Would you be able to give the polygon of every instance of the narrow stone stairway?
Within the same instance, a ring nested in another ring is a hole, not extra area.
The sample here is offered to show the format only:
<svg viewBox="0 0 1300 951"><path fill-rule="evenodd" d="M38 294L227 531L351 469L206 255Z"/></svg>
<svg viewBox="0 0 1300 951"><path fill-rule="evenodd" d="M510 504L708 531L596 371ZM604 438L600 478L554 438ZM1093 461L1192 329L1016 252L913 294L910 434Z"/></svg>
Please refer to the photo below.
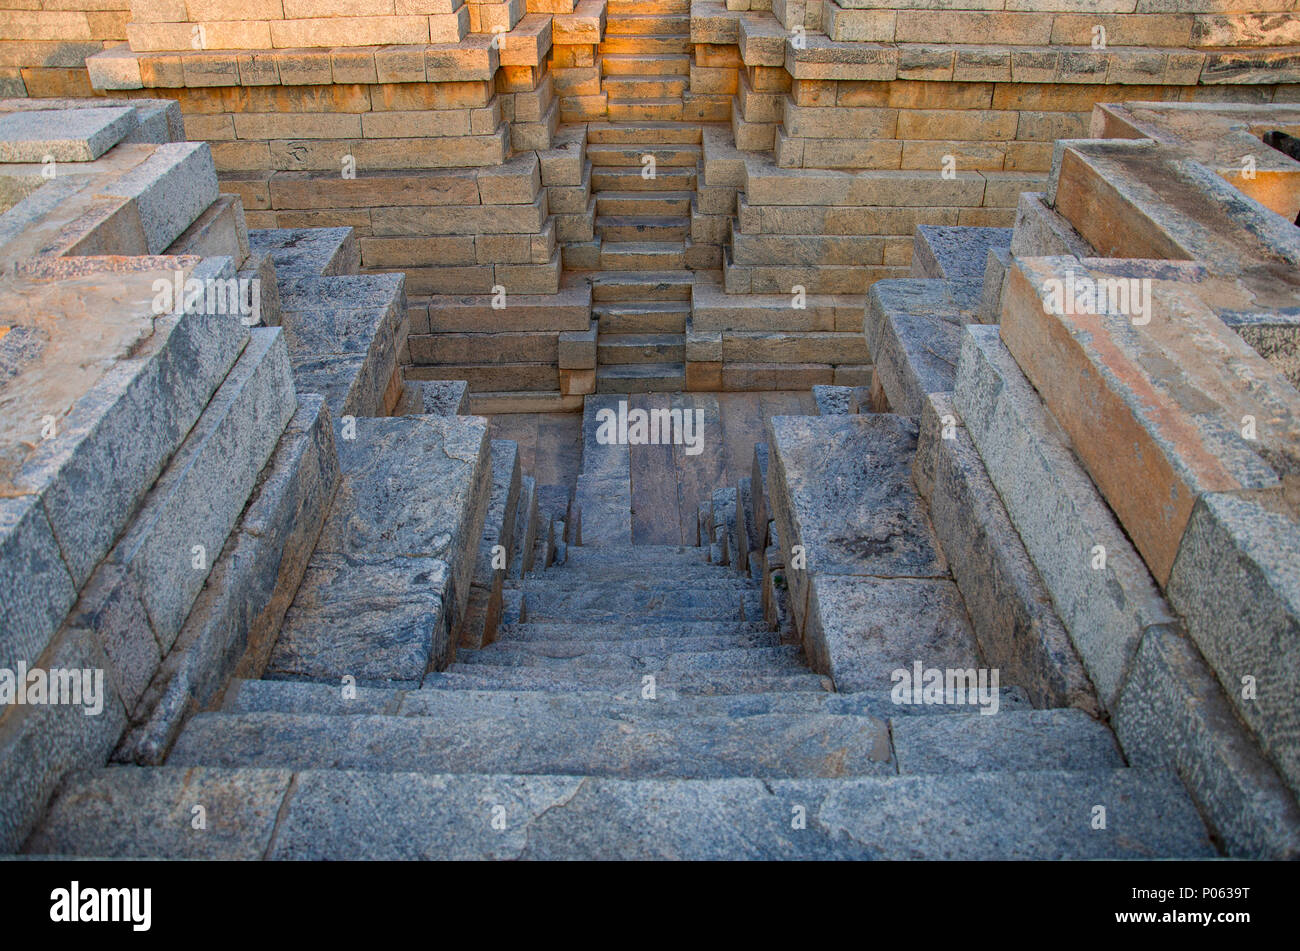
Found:
<svg viewBox="0 0 1300 951"><path fill-rule="evenodd" d="M113 767L71 776L26 847L39 854L296 859L639 859L1098 858L1214 855L1202 823L1175 775L1127 767L1109 728L1078 708L1035 709L1017 685L995 686L996 706L900 704L890 688L890 669L922 655L973 668L982 664L958 596L926 603L948 613L920 645L912 620L882 613L866 632L841 632L866 644L857 665L831 677L816 673L786 618L764 590L771 577L755 562L725 554L767 539L757 523L812 528L809 473L835 470L834 486L856 485L859 469L879 484L859 509L839 507L851 533L864 517L907 527L911 555L928 546L928 518L907 482L914 448L906 420L884 415L863 420L857 446L824 439L815 457L798 450L817 418L774 418L770 475L757 451L755 477L767 490L720 489L704 503L699 546L631 545L631 453L645 451L600 433L601 410L617 408L618 396L590 396L584 419L582 472L564 515L516 537L538 539L535 571L506 570L500 624L479 649L460 648L447 664L434 659L423 678L368 682L330 675L233 681L219 706L190 717L162 767ZM493 491L489 526L519 521L510 492ZM412 516L406 532L429 531L447 517L413 518L426 504L417 496L401 507ZM883 583L907 591L917 580L875 577L856 584L866 592ZM372 616L374 645L383 645L382 619ZM190 822L195 805L204 809L203 831ZM878 561L893 556L878 544L867 554ZM936 554L927 578L947 572ZM775 538L764 561L782 557ZM373 468L348 464L358 480ZM346 482L340 497L360 497ZM376 507L366 522L386 522Z"/></svg>
<svg viewBox="0 0 1300 951"><path fill-rule="evenodd" d="M589 123L587 155L592 164L592 190L596 199L595 233L600 241L600 272L593 276L593 310L598 321L597 392L674 391L684 389L684 336L693 279L687 265L691 207L702 149L702 126L684 115L684 95L690 79L689 0L609 0L605 41L601 43L602 89L608 96L608 121Z"/></svg>

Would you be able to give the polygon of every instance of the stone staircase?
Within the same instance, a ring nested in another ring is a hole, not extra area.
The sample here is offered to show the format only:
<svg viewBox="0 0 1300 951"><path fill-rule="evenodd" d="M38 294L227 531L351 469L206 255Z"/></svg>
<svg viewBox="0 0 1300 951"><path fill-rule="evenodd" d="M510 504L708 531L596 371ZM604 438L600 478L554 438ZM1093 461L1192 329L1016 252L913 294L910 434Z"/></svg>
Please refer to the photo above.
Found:
<svg viewBox="0 0 1300 951"><path fill-rule="evenodd" d="M610 0L605 39L601 45L602 89L608 99L608 121L588 124L587 156L592 165L592 190L596 203L595 233L600 242L599 273L593 276L593 315L598 322L597 392L675 391L684 389L684 336L690 309L692 276L688 268L690 212L702 154L702 126L685 115L684 95L690 82L690 21L688 0Z"/></svg>

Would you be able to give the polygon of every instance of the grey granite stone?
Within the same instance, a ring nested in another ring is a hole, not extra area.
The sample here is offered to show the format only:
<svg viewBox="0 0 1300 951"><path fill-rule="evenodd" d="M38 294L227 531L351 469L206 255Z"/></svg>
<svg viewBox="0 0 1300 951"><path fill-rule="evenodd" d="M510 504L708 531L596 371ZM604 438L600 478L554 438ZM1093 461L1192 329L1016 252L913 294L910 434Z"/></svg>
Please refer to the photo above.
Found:
<svg viewBox="0 0 1300 951"><path fill-rule="evenodd" d="M486 421L477 417L413 416L355 420L354 439L346 429L337 443L343 475L334 506L321 533L317 551L323 554L432 557L444 561L451 572L445 601L447 630L457 630L466 608L491 486L490 451Z"/></svg>
<svg viewBox="0 0 1300 951"><path fill-rule="evenodd" d="M536 483L533 477L525 475L521 477L520 495L516 508L515 524L512 532L512 549L506 576L511 579L522 579L532 568L532 557L538 526Z"/></svg>
<svg viewBox="0 0 1300 951"><path fill-rule="evenodd" d="M813 385L812 394L819 415L845 415L859 412L861 392L859 388L845 386Z"/></svg>
<svg viewBox="0 0 1300 951"><path fill-rule="evenodd" d="M239 769L225 770L115 767L70 775L25 849L30 853L102 856L112 858L151 857L178 859L254 860L263 858L271 843L278 815L293 776L288 771ZM194 829L195 805L203 808L205 828Z"/></svg>
<svg viewBox="0 0 1300 951"><path fill-rule="evenodd" d="M17 662L33 662L45 648L75 599L76 588L60 553L44 511L37 496L28 496L0 499L0 622L0 668L14 669Z"/></svg>
<svg viewBox="0 0 1300 951"><path fill-rule="evenodd" d="M46 669L90 670L102 672L102 710L96 714L89 707L66 704L21 705L5 709L0 724L0 845L0 852L16 852L40 815L46 801L66 771L103 766L126 724L126 714L109 670L107 661L87 632L63 628L38 665Z"/></svg>
<svg viewBox="0 0 1300 951"><path fill-rule="evenodd" d="M328 413L320 397L310 395L303 400L267 464L240 523L227 542L174 645L134 713L134 725L114 755L118 761L151 765L162 761L186 718L213 701L239 666L261 673L284 615L297 590L338 481L338 470Z"/></svg>
<svg viewBox="0 0 1300 951"><path fill-rule="evenodd" d="M1116 700L1144 629L1151 625L1174 620L1146 568L1090 479L1079 465L1033 389L999 339L997 327L967 326L954 401L964 424L1086 668L1103 704L1109 709ZM1093 568L1098 563L1097 545L1104 548L1106 568Z"/></svg>
<svg viewBox="0 0 1300 951"><path fill-rule="evenodd" d="M1079 709L1028 710L962 717L908 717L891 720L891 731L900 774L956 774L976 772L1047 770L1098 770L1120 768L1125 765L1111 730Z"/></svg>
<svg viewBox="0 0 1300 951"><path fill-rule="evenodd" d="M1300 714L1296 701L1300 694L1300 527L1288 516L1271 512L1252 500L1218 492L1199 497L1181 541L1167 590L1170 603L1184 619L1185 629L1227 691L1227 697L1258 738L1262 751L1274 762L1294 793L1300 794ZM1253 678L1255 689L1246 697L1245 678Z"/></svg>
<svg viewBox="0 0 1300 951"><path fill-rule="evenodd" d="M249 344L152 491L111 556L114 562L128 567L139 581L140 590L163 650L169 649L254 487L256 479L297 407L284 339L277 328L253 329Z"/></svg>
<svg viewBox="0 0 1300 951"><path fill-rule="evenodd" d="M0 114L0 163L40 163L49 159L59 162L88 162L97 159L120 141L137 123L135 110L128 108L36 110Z"/></svg>
<svg viewBox="0 0 1300 951"><path fill-rule="evenodd" d="M947 577L947 568L910 478L911 458L916 446L916 424L904 417L880 414L827 417L771 417L766 423L770 450L769 501L779 535L796 623L803 629L808 607L808 575ZM799 545L802 557L791 557Z"/></svg>
<svg viewBox="0 0 1300 951"><path fill-rule="evenodd" d="M1196 814L1177 783L1165 774L1119 770L1082 773L996 774L950 777L923 776L845 780L622 780L567 777L511 777L307 772L300 774L276 838L272 858L296 858L697 859L1111 858L1202 857L1213 855ZM1094 831L1089 828L1090 809L1098 802L1108 805L1108 830ZM806 814L807 828L795 828L791 820L797 806Z"/></svg>
<svg viewBox="0 0 1300 951"><path fill-rule="evenodd" d="M999 323L1001 319L1001 300L1012 258L1011 252L1007 248L996 247L989 249L984 273L978 317L980 323L991 324Z"/></svg>
<svg viewBox="0 0 1300 951"><path fill-rule="evenodd" d="M643 717L630 712L618 716L570 715L555 717L490 716L475 707L434 717L293 715L276 713L202 714L191 720L169 757L170 766L320 768L426 772L544 774L640 777L720 778L729 776L826 777L893 774L894 770L886 722L869 716L762 714L734 720L723 716Z"/></svg>
<svg viewBox="0 0 1300 951"><path fill-rule="evenodd" d="M613 651L588 650L572 656L552 656L515 645L495 644L482 650L461 652L456 659L455 670L468 670L477 665L538 668L557 673L567 672L579 680L588 672L617 674L627 672L670 675L698 672L795 674L806 671L798 648L793 646L745 647L691 652L684 648L671 648L665 653L635 654L623 646Z"/></svg>
<svg viewBox="0 0 1300 951"><path fill-rule="evenodd" d="M148 253L158 254L172 244L218 197L218 182L211 152L206 142L177 142L158 145L150 157L99 188L100 195L130 199L138 212L145 236Z"/></svg>
<svg viewBox="0 0 1300 951"><path fill-rule="evenodd" d="M630 615L642 620L756 620L761 610L759 590L746 582L730 590L710 584L695 587L655 585L652 579L642 579L641 583L630 583L612 591L604 585L590 584L563 588L534 581L527 582L528 619L532 621L597 620L612 622L622 620Z"/></svg>
<svg viewBox="0 0 1300 951"><path fill-rule="evenodd" d="M872 356L876 381L882 388L893 411L906 416L920 416L926 393L951 392L961 347L961 329L964 324L977 322L982 292L982 281L887 280L874 283L868 294L864 332Z"/></svg>
<svg viewBox="0 0 1300 951"><path fill-rule="evenodd" d="M1101 709L1088 675L1034 565L965 428L961 425L949 394L931 394L921 419L918 449L913 471L914 479L929 503L930 517L968 611L981 653L989 665L999 668L1007 682L1022 686L1039 707L1075 706L1097 715Z"/></svg>
<svg viewBox="0 0 1300 951"><path fill-rule="evenodd" d="M451 416L469 414L468 384L464 381L439 381L406 381L405 386L406 401L399 406L399 415L417 415L422 414Z"/></svg>
<svg viewBox="0 0 1300 951"><path fill-rule="evenodd" d="M266 677L339 681L348 675L360 682L418 681L431 666L444 664L450 651L449 594L451 569L441 558L400 554L332 555L318 551L308 568L295 599L287 613L267 668Z"/></svg>
<svg viewBox="0 0 1300 951"><path fill-rule="evenodd" d="M912 263L912 276L916 278L928 278L952 281L980 281L984 278L987 255L991 249L1009 249L1013 230L1008 228L939 226L922 224L917 227L914 237Z"/></svg>
<svg viewBox="0 0 1300 951"><path fill-rule="evenodd" d="M829 674L840 692L889 690L895 669L911 670L918 660L926 668L969 668L982 666L958 588L949 581L919 578L877 578L813 574L810 580L810 597L803 641L813 669Z"/></svg>
<svg viewBox="0 0 1300 951"><path fill-rule="evenodd" d="M250 339L247 328L223 314L188 314L158 318L151 338L138 356L118 363L60 419L57 435L40 443L14 478L19 487L41 494L48 517L75 585L80 588L127 524L170 456L177 451Z"/></svg>
<svg viewBox="0 0 1300 951"><path fill-rule="evenodd" d="M359 251L351 227L331 228L279 229L254 230L249 232L250 250L270 252L275 263L277 275L283 280L338 275L355 274L359 266Z"/></svg>
<svg viewBox="0 0 1300 951"><path fill-rule="evenodd" d="M69 626L90 632L112 666L127 709L132 710L153 677L163 657L140 592L138 579L122 566L104 562L83 590L68 619Z"/></svg>
<svg viewBox="0 0 1300 951"><path fill-rule="evenodd" d="M483 664L454 666L445 671L426 675L422 687L443 689L524 690L571 692L585 690L604 692L612 690L639 692L645 687L644 673L621 671L587 671L577 680L571 672L559 672L536 668L500 667ZM670 676L656 676L656 692L671 691L688 696L769 692L822 692L832 688L829 679L810 673L787 674L687 672Z"/></svg>
<svg viewBox="0 0 1300 951"><path fill-rule="evenodd" d="M1235 714L1221 686L1189 640L1174 626L1156 625L1146 630L1131 673L1112 715L1116 733L1128 757L1135 766L1177 769L1228 855L1251 858L1295 858L1300 856L1300 811L1292 792L1260 753L1255 740Z"/></svg>

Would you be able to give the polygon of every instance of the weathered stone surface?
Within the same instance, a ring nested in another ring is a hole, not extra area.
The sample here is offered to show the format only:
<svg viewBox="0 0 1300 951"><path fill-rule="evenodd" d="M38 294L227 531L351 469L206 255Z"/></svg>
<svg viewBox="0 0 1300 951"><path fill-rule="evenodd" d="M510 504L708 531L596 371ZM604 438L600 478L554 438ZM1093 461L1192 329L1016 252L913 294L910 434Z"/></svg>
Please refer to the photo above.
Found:
<svg viewBox="0 0 1300 951"><path fill-rule="evenodd" d="M450 571L446 561L434 557L390 555L330 555L317 553L308 568L292 606L288 609L265 675L276 678L342 681L348 675L360 682L418 681L433 663L443 662L449 653Z"/></svg>
<svg viewBox="0 0 1300 951"><path fill-rule="evenodd" d="M1038 707L1077 706L1097 716L1101 711L1091 683L1066 630L1052 606L1051 599L965 428L961 425L950 394L934 394L922 415L913 478L929 505L931 521L962 594L984 660L1002 671L1002 678L1025 689Z"/></svg>
<svg viewBox="0 0 1300 951"><path fill-rule="evenodd" d="M460 713L433 717L308 716L269 713L200 715L190 722L168 761L174 765L368 769L385 771L541 774L610 776L720 778L729 776L822 777L892 774L894 769L885 722L869 717L766 714L733 720L725 717L642 718L628 713L617 717L580 716L531 718L486 715L467 705Z"/></svg>
<svg viewBox="0 0 1300 951"><path fill-rule="evenodd" d="M138 122L132 108L103 108L105 109L41 110L10 112L0 116L0 163L38 163L51 160L58 162L88 162L97 159L123 138Z"/></svg>
<svg viewBox="0 0 1300 951"><path fill-rule="evenodd" d="M918 660L926 668L969 668L979 666L979 652L965 614L960 593L950 581L907 578L875 578L814 574L809 580L809 601L804 629L804 644L814 669L829 674L840 692L881 691L891 688L894 670L911 670Z"/></svg>
<svg viewBox="0 0 1300 951"><path fill-rule="evenodd" d="M16 852L39 817L47 799L67 770L102 767L126 724L126 713L111 677L105 674L99 696L103 708L95 715L90 706L66 704L21 705L7 708L0 728L0 782L5 792L0 799L0 848L9 853ZM41 666L47 669L106 671L109 663L87 632L64 629L44 657Z"/></svg>
<svg viewBox="0 0 1300 951"><path fill-rule="evenodd" d="M1096 770L1120 768L1125 765L1111 730L1080 710L1031 710L972 717L910 717L891 720L891 732L900 773L963 773L983 771L1043 769Z"/></svg>
<svg viewBox="0 0 1300 951"><path fill-rule="evenodd" d="M268 770L146 769L118 767L70 775L40 826L27 843L26 851L35 854L75 855L84 854L113 858L151 857L255 860L263 858L271 842L279 812L293 778L289 771ZM193 829L193 805L203 804L207 820L206 829Z"/></svg>
<svg viewBox="0 0 1300 951"><path fill-rule="evenodd" d="M1262 750L1274 762L1294 792L1300 789L1300 727L1294 699L1300 692L1300 541L1300 531L1292 518L1271 512L1249 499L1213 493L1200 496L1183 536L1167 590L1170 603L1184 619L1187 632L1227 691L1239 714L1257 735ZM1255 683L1255 690L1245 697L1247 677Z"/></svg>
<svg viewBox="0 0 1300 951"><path fill-rule="evenodd" d="M269 252L275 263L277 275L283 280L293 278L326 276L356 273L359 261L357 246L351 228L311 228L307 229L274 229L249 231L250 250Z"/></svg>
<svg viewBox="0 0 1300 951"><path fill-rule="evenodd" d="M1009 248L1013 229L976 227L948 227L922 224L916 228L912 261L912 273L914 277L958 281L978 281L983 279L988 251L994 248Z"/></svg>
<svg viewBox="0 0 1300 951"><path fill-rule="evenodd" d="M1001 342L996 327L970 326L966 327L953 402L1005 506L1106 708L1115 702L1144 629L1174 620L1147 569L1097 490L1069 450L1032 387Z"/></svg>
<svg viewBox="0 0 1300 951"><path fill-rule="evenodd" d="M399 406L399 415L438 415L445 416L468 415L469 411L468 384L464 381L409 381L405 384L408 400Z"/></svg>
<svg viewBox="0 0 1300 951"><path fill-rule="evenodd" d="M32 662L43 651L76 597L76 587L68 572L39 499L33 495L0 500L0 618L0 667L13 670L19 661Z"/></svg>
<svg viewBox="0 0 1300 951"><path fill-rule="evenodd" d="M887 414L825 417L772 417L766 422L771 464L768 498L781 541L796 620L801 626L809 613L809 576L946 578L947 569L909 477L916 432L915 424L902 417Z"/></svg>
<svg viewBox="0 0 1300 951"><path fill-rule="evenodd" d="M149 495L132 525L110 555L114 562L126 566L139 580L141 594L162 646L169 649L252 489L258 475L295 410L296 401L284 339L278 328L253 329L250 343Z"/></svg>
<svg viewBox="0 0 1300 951"><path fill-rule="evenodd" d="M169 458L182 443L249 340L247 328L226 314L184 314L155 320L153 335L137 356L117 364L61 418L56 436L40 442L14 478L19 488L42 495L47 516L76 587L82 585L120 533ZM225 274L197 269L190 277L221 277Z"/></svg>
<svg viewBox="0 0 1300 951"><path fill-rule="evenodd" d="M1300 396L1238 336L1230 331L1183 282L1120 262L1086 265L1063 259L1017 259L1010 273L1001 326L1002 339L1071 440L1072 446L1159 581L1165 583L1195 499L1206 491L1260 490L1279 496L1286 484L1300 478ZM1108 280L1120 284L1123 293L1105 308L1062 297L1058 308L1052 291L1067 284L1103 287ZM1151 293L1140 314L1129 290L1133 282L1145 282ZM1242 435L1248 420L1267 420L1252 439Z"/></svg>
<svg viewBox="0 0 1300 951"><path fill-rule="evenodd" d="M1146 630L1131 673L1112 716L1118 738L1133 766L1175 768L1230 855L1243 857L1294 858L1300 853L1300 813L1293 794L1258 750L1256 742L1238 719L1221 686L1194 647L1173 625L1154 625Z"/></svg>
<svg viewBox="0 0 1300 951"><path fill-rule="evenodd" d="M868 293L864 333L873 361L877 385L883 387L891 408L899 414L920 417L927 394L952 391L961 347L961 329L964 324L976 322L982 291L980 281L893 280L876 282Z"/></svg>
<svg viewBox="0 0 1300 951"><path fill-rule="evenodd" d="M218 185L211 152L206 142L177 142L158 145L147 159L99 188L99 194L130 200L137 211L144 234L148 253L158 254L173 243L218 197Z"/></svg>

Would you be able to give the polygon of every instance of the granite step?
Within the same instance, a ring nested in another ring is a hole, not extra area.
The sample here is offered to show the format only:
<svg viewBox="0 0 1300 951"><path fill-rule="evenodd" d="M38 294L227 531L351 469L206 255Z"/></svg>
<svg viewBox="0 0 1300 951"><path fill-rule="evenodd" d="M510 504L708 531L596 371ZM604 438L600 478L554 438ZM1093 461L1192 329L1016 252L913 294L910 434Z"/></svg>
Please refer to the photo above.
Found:
<svg viewBox="0 0 1300 951"><path fill-rule="evenodd" d="M606 54L601 58L602 74L607 77L628 75L689 76L690 59L688 55L674 54L631 55L623 54Z"/></svg>
<svg viewBox="0 0 1300 951"><path fill-rule="evenodd" d="M691 304L685 301L661 301L657 302L631 302L594 305L592 313L597 320L600 334L643 333L685 333L687 319L691 313Z"/></svg>
<svg viewBox="0 0 1300 951"><path fill-rule="evenodd" d="M591 276L593 300L601 301L664 301L668 300L689 301L694 280L692 272L684 270L648 272L628 271L602 271Z"/></svg>
<svg viewBox="0 0 1300 951"><path fill-rule="evenodd" d="M800 648L793 646L690 651L673 648L661 653L633 654L621 646L614 652L588 652L566 657L549 656L538 652L533 645L503 644L497 643L476 651L460 651L450 669L462 670L479 665L494 667L535 667L557 672L568 672L579 679L588 671L675 675L679 673L710 672L722 674L744 672L767 674L794 674L807 670Z"/></svg>
<svg viewBox="0 0 1300 951"><path fill-rule="evenodd" d="M1215 855L1202 822L1176 775L1162 770L1116 769L816 779L640 779L387 773L358 771L118 767L70 775L26 847L30 853L75 856L237 859L894 859L1098 859L1207 858ZM223 820L204 835L194 835L190 820L194 802L222 802ZM1108 803L1106 832L1092 829L1089 810L1097 803ZM796 806L808 822L798 829L790 818ZM500 804L496 828L484 803Z"/></svg>
<svg viewBox="0 0 1300 951"><path fill-rule="evenodd" d="M686 268L686 250L684 241L630 241L624 242L602 243L600 261L602 269L613 271L635 271L656 272Z"/></svg>
<svg viewBox="0 0 1300 951"><path fill-rule="evenodd" d="M717 589L710 585L649 591L586 585L569 588L530 586L525 596L527 611L525 620L529 622L557 622L623 620L629 615L642 623L693 620L722 621L762 621L760 592L757 588Z"/></svg>
<svg viewBox="0 0 1300 951"><path fill-rule="evenodd" d="M636 121L609 121L588 123L588 142L592 144L612 143L661 144L701 144L703 135L701 124L696 122L640 120ZM623 57L604 55L603 62L657 62L660 57ZM673 57L666 58L689 64L689 57Z"/></svg>
<svg viewBox="0 0 1300 951"><path fill-rule="evenodd" d="M586 550L576 547L570 554L570 558L565 567L572 570L584 570L602 568L612 571L621 566L632 570L679 566L707 566L706 553L703 549L693 546L675 546L630 545L619 548L606 548L599 550Z"/></svg>
<svg viewBox="0 0 1300 951"><path fill-rule="evenodd" d="M653 178L644 177L639 162L636 167L606 166L593 166L591 177L591 189L598 194L605 192L670 192L691 191L696 187L697 171L695 166L659 166Z"/></svg>
<svg viewBox="0 0 1300 951"><path fill-rule="evenodd" d="M467 704L490 715L542 716L583 714L615 717L631 714L644 717L717 716L740 718L772 713L869 715L892 720L916 715L937 714L979 715L978 705L940 705L918 706L895 704L888 692L832 693L821 691L762 692L707 695L679 695L672 689L657 690L654 700L641 697L640 687L574 690L498 690L418 688L398 689L360 686L345 696L338 684L256 680L235 680L226 693L220 709L227 713L275 712L288 714L438 716L463 710ZM1034 712L1021 689L1003 687L1000 692L999 711L1004 715ZM457 675L437 675L454 683Z"/></svg>
<svg viewBox="0 0 1300 951"><path fill-rule="evenodd" d="M690 231L690 219L686 216L644 216L613 215L596 217L595 230L604 242L669 241L683 243Z"/></svg>
<svg viewBox="0 0 1300 951"><path fill-rule="evenodd" d="M639 575L634 569L614 564L579 569L569 565L556 566L544 573L510 585L525 591L534 592L546 590L570 590L584 588L603 588L660 593L671 593L682 588L736 591L760 591L760 585L751 578L716 565L691 563L686 569L667 568L657 571L655 577L647 577L643 568Z"/></svg>
<svg viewBox="0 0 1300 951"><path fill-rule="evenodd" d="M657 12L652 14L629 14L625 13L607 14L606 37L617 36L671 36L688 37L690 32L690 14L672 14Z"/></svg>
<svg viewBox="0 0 1300 951"><path fill-rule="evenodd" d="M597 393L679 392L685 390L685 369L682 363L664 363L597 367Z"/></svg>
<svg viewBox="0 0 1300 951"><path fill-rule="evenodd" d="M585 637L562 639L555 637L529 639L498 637L491 646L507 647L516 652L556 658L570 658L593 653L605 654L621 652L636 656L665 653L673 651L696 652L758 648L772 648L780 646L779 633L772 631L696 636L677 633L655 634L653 629L640 638L623 638Z"/></svg>
<svg viewBox="0 0 1300 951"><path fill-rule="evenodd" d="M627 691L631 696L646 688L645 675L632 672L588 671L578 681L572 674L539 668L490 666L485 664L470 664L461 668L454 665L444 671L427 674L422 683L422 688L451 689L556 691L563 692L593 692ZM823 692L831 690L830 680L810 672L789 674L687 672L682 674L655 676L655 690L681 696L775 692Z"/></svg>
<svg viewBox="0 0 1300 951"><path fill-rule="evenodd" d="M689 76L654 74L647 75L627 74L607 75L602 82L602 89L612 99L623 101L633 101L642 97L665 98L682 96L689 84Z"/></svg>
<svg viewBox="0 0 1300 951"><path fill-rule="evenodd" d="M682 334L615 334L601 333L597 339L597 354L598 366L617 364L649 364L682 363L685 358L684 340Z"/></svg>
<svg viewBox="0 0 1300 951"><path fill-rule="evenodd" d="M598 641L609 643L630 642L653 638L679 638L683 640L723 637L763 638L770 633L767 623L760 620L751 622L685 621L674 624L625 622L613 625L603 622L530 622L501 625L498 634L498 643L525 643L559 641L583 642Z"/></svg>
<svg viewBox="0 0 1300 951"><path fill-rule="evenodd" d="M673 217L689 216L693 192L688 190L655 192L635 191L618 192L606 189L595 195L597 215L602 217L619 215L638 216Z"/></svg>
<svg viewBox="0 0 1300 951"><path fill-rule="evenodd" d="M458 713L450 710L437 717L343 716L264 713L242 714L210 713L194 716L174 746L167 765L194 767L317 769L350 769L410 773L563 774L639 778L712 778L758 776L780 778L895 774L887 723L871 716L769 714L735 720L724 717L665 717L568 715L556 717L490 716L466 702Z"/></svg>

